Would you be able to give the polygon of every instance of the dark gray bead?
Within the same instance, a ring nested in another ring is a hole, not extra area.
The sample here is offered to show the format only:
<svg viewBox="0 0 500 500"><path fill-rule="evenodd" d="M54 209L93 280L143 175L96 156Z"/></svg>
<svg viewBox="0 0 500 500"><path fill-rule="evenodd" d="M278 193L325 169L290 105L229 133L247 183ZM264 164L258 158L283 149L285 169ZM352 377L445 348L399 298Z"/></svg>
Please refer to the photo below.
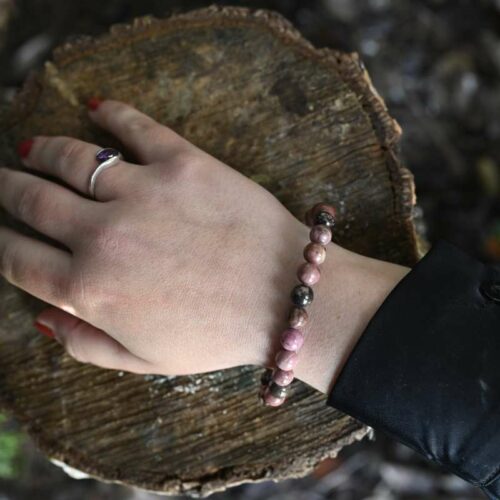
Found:
<svg viewBox="0 0 500 500"><path fill-rule="evenodd" d="M271 394L275 397L280 398L280 399L286 397L287 393L287 387L281 386L275 383L276 382L272 382L269 386L269 390Z"/></svg>
<svg viewBox="0 0 500 500"><path fill-rule="evenodd" d="M330 213L323 211L317 214L314 220L314 224L316 225L321 224L331 228L335 225L335 219Z"/></svg>
<svg viewBox="0 0 500 500"><path fill-rule="evenodd" d="M303 307L308 305L312 303L314 296L313 291L310 286L304 285L298 285L293 288L291 294L291 298L294 304L299 307Z"/></svg>

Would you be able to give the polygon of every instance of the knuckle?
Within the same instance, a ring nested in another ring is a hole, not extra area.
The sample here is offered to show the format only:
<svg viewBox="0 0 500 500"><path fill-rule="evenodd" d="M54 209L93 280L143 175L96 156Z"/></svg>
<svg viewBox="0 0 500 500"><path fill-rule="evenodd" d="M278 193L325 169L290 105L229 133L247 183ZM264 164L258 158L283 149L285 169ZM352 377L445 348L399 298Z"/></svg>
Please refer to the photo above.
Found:
<svg viewBox="0 0 500 500"><path fill-rule="evenodd" d="M171 176L175 180L182 182L190 182L196 180L200 174L202 165L199 157L195 153L185 149L181 149L172 156L171 162L165 169Z"/></svg>
<svg viewBox="0 0 500 500"><path fill-rule="evenodd" d="M123 206L117 206L115 210L110 208L104 213L100 219L85 225L85 238L81 239L82 252L87 255L91 255L97 259L107 261L115 256L117 252L121 250L134 235L132 233L131 222L126 213L122 213Z"/></svg>
<svg viewBox="0 0 500 500"><path fill-rule="evenodd" d="M81 229L82 228L86 236L83 243L89 246L89 248L85 248L85 252L89 255L94 255L98 254L104 249L108 248L111 244L115 237L115 233L116 219L120 217L119 213L123 208L123 206L115 207L114 208L110 206L108 210L102 213L100 217L90 218L80 224Z"/></svg>
<svg viewBox="0 0 500 500"><path fill-rule="evenodd" d="M119 223L113 223L104 221L99 226L95 227L92 235L93 245L95 249L95 253L99 254L101 257L110 255L114 255L116 251L120 249L121 236L119 228Z"/></svg>
<svg viewBox="0 0 500 500"><path fill-rule="evenodd" d="M77 162L84 157L85 153L85 146L78 141L69 139L62 146L59 156L60 166L62 168L66 168L67 166Z"/></svg>
<svg viewBox="0 0 500 500"><path fill-rule="evenodd" d="M94 278L95 275L84 268L81 268L78 273L74 273L74 278L67 284L66 291L67 300L80 315L96 315L99 311L99 306L103 300L102 293L99 293L99 287Z"/></svg>
<svg viewBox="0 0 500 500"><path fill-rule="evenodd" d="M133 116L128 118L125 122L125 126L130 135L139 133L143 134L150 134L156 132L158 125L155 121L144 116Z"/></svg>
<svg viewBox="0 0 500 500"><path fill-rule="evenodd" d="M106 225L100 220L96 219L92 221L86 221L81 223L80 228L82 232L85 236L80 242L80 246L84 247L84 251L89 255L95 254L97 249L98 249L105 238L107 238L108 229Z"/></svg>
<svg viewBox="0 0 500 500"><path fill-rule="evenodd" d="M39 183L32 183L23 189L20 195L15 209L16 213L15 214L17 218L26 222L29 221L33 223L39 222L45 218L43 206L49 199Z"/></svg>
<svg viewBox="0 0 500 500"><path fill-rule="evenodd" d="M172 152L170 159L172 165L178 166L180 167L197 163L197 156L195 152L188 147L181 147Z"/></svg>
<svg viewBox="0 0 500 500"><path fill-rule="evenodd" d="M53 275L40 277L39 279L44 279L46 284L48 295L54 303L59 304L65 304L68 302L69 294L69 281L66 276L55 274L51 274Z"/></svg>

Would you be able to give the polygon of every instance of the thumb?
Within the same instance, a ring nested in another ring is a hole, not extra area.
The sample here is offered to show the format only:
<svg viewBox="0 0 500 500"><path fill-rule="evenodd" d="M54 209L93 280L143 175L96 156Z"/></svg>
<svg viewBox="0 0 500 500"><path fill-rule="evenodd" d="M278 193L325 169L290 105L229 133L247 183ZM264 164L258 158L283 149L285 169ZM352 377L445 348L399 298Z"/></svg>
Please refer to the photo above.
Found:
<svg viewBox="0 0 500 500"><path fill-rule="evenodd" d="M60 342L64 347L68 354L78 361L84 363L90 363L101 367L139 373L153 373L154 369L151 364L133 354L121 344L103 331L75 316L58 308L51 306L44 310L37 316L34 325L41 333Z"/></svg>

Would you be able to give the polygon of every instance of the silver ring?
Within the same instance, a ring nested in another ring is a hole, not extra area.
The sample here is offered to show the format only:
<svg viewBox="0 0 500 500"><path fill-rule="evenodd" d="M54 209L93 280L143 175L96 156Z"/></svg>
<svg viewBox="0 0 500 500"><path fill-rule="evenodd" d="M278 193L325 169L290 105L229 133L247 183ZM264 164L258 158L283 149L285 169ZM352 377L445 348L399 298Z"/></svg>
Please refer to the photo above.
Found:
<svg viewBox="0 0 500 500"><path fill-rule="evenodd" d="M89 192L91 197L95 199L95 188L96 180L98 176L102 171L118 162L123 159L122 154L117 150L113 148L103 148L98 151L95 156L98 163L98 165L92 174L90 178L89 185Z"/></svg>

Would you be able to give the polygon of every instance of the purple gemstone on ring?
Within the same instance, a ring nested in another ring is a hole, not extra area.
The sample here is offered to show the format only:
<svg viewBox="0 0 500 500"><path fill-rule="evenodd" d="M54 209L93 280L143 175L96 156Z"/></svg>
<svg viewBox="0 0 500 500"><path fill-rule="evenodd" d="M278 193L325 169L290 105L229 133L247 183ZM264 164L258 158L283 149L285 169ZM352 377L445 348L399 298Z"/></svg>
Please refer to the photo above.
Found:
<svg viewBox="0 0 500 500"><path fill-rule="evenodd" d="M105 148L100 151L96 154L96 158L99 163L102 163L112 158L120 155L119 151L113 148Z"/></svg>

